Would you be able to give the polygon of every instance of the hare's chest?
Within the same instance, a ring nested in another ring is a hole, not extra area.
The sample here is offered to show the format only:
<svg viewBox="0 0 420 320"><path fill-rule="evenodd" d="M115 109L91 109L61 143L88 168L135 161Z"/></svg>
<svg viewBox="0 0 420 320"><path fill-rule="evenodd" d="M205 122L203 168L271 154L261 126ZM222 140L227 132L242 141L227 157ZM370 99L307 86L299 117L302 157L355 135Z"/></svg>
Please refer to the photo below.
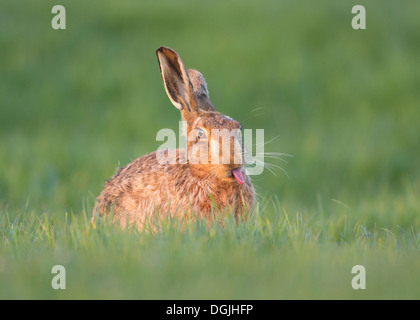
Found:
<svg viewBox="0 0 420 320"><path fill-rule="evenodd" d="M222 186L219 188L215 188L209 192L208 191L207 198L203 199L206 204L206 208L216 206L218 210L227 213L230 211L235 210L235 215L238 210L242 212L246 208L251 208L254 204L255 193L252 185L242 185L242 186L231 184L227 186Z"/></svg>

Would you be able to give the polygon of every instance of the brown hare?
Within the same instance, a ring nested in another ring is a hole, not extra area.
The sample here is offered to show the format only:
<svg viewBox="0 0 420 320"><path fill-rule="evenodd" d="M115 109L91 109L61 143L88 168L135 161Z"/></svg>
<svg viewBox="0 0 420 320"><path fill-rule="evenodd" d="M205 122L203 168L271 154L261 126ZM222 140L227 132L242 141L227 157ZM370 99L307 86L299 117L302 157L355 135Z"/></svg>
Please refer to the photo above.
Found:
<svg viewBox="0 0 420 320"><path fill-rule="evenodd" d="M147 220L158 215L165 216L170 215L181 219L187 218L221 219L224 214L234 214L236 219L240 218L245 219L245 214L251 211L255 203L255 192L250 180L244 169L244 151L240 135L230 133L240 131L240 123L216 111L210 101L205 80L200 72L191 69L187 70L177 53L167 47L160 47L156 52L165 89L173 105L180 110L187 142L185 148L175 150L156 151L135 160L126 166L118 169L115 175L106 182L103 190L97 199L93 212L93 218L109 213L113 213L114 221L126 225L133 225L142 228ZM224 143L219 143L223 135L216 135L217 130L228 133L228 152L222 152ZM201 161L192 161L193 156L199 153Z"/></svg>

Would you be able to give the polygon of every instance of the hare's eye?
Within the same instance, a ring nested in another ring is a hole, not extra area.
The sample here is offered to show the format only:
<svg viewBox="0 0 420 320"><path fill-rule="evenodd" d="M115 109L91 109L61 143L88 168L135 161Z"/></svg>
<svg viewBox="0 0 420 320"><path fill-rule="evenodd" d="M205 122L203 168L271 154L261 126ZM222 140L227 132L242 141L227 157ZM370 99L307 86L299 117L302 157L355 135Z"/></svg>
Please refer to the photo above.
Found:
<svg viewBox="0 0 420 320"><path fill-rule="evenodd" d="M204 130L200 129L198 129L197 133L200 138L201 138L205 137L205 134Z"/></svg>
<svg viewBox="0 0 420 320"><path fill-rule="evenodd" d="M203 132L205 131L201 129L197 129L197 131L196 142L197 142L201 139L205 138L206 136L205 132Z"/></svg>

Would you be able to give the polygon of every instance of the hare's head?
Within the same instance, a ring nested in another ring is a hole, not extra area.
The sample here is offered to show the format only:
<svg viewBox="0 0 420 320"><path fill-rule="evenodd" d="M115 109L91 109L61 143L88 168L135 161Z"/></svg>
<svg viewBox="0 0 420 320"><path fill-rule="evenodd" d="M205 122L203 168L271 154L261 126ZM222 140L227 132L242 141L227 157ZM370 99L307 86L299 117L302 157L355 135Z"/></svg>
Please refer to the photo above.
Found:
<svg viewBox="0 0 420 320"><path fill-rule="evenodd" d="M165 89L173 105L180 110L182 119L184 123L184 133L187 138L186 149L189 163L196 169L197 173L213 175L224 181L243 184L244 180L242 173L244 162L244 153L240 131L241 127L238 122L216 111L211 103L204 78L199 71L191 69L187 70L177 53L167 47L161 47L156 51Z"/></svg>

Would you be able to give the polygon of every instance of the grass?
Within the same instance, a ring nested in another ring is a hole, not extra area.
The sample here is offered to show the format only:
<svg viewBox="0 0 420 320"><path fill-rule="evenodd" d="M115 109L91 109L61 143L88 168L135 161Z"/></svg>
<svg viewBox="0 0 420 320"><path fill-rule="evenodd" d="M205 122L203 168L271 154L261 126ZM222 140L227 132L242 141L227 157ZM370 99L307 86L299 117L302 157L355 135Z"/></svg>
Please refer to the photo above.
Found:
<svg viewBox="0 0 420 320"><path fill-rule="evenodd" d="M420 170L416 160L420 158L419 122L420 45L419 2L407 1L403 7L394 1L361 1L367 12L367 30L351 30L351 4L329 0L314 1L215 1L208 3L185 1L122 1L117 4L93 0L64 2L67 12L67 30L55 31L50 26L52 1L23 1L0 3L0 127L0 298L69 299L81 298L198 299L280 299L284 298L357 299L419 299ZM154 51L163 44L178 51L187 66L200 70L206 78L213 103L218 110L240 121L244 128L265 129L266 151L291 154L286 164L274 159L264 159L286 170L288 177L277 169L274 175L268 170L252 179L259 196L259 210L244 224L237 226L229 219L223 229L213 224L208 231L200 222L190 224L183 232L176 221L166 222L157 234L124 231L107 223L92 225L90 218L95 198L118 164L125 165L137 157L157 149L156 133L163 128L178 129L179 113L170 103L164 91ZM51 267L57 264L66 266L67 290L56 291L51 288ZM351 268L360 264L366 267L367 290L353 290Z"/></svg>
<svg viewBox="0 0 420 320"><path fill-rule="evenodd" d="M84 214L67 215L62 219L52 219L48 215L38 216L29 214L13 221L5 218L2 222L3 238L11 259L2 262L1 282L10 290L2 298L18 297L23 298L42 298L167 299L251 299L314 298L329 299L352 298L415 298L419 293L418 287L411 279L418 277L419 259L414 255L419 245L418 235L412 230L400 230L396 233L380 227L370 233L360 222L348 217L332 218L322 222L299 214L290 216L284 211L276 221L271 221L257 213L245 224L236 225L233 219L228 219L223 229L217 223L208 228L202 223L192 223L183 228L176 221L164 222L160 231L155 234L119 229L105 222L94 226ZM367 291L354 291L351 286L351 268L358 264L365 266L367 273ZM56 291L51 289L51 267L57 264L66 266L66 290ZM16 277L8 277L12 270Z"/></svg>

